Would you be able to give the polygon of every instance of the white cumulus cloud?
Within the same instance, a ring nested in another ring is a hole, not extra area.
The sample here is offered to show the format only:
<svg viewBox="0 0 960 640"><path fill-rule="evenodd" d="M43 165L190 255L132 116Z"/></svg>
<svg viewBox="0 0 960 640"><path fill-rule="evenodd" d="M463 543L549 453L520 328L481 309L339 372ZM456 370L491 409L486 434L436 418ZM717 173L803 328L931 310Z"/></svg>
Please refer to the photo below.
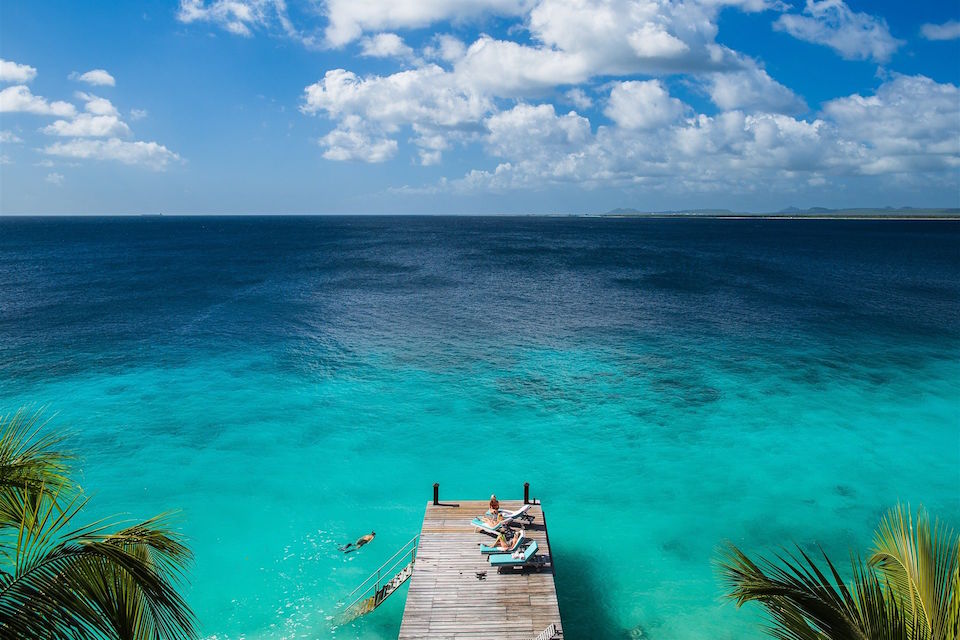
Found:
<svg viewBox="0 0 960 640"><path fill-rule="evenodd" d="M486 126L489 132L484 141L494 156L513 158L520 157L527 151L547 155L566 152L584 145L591 137L590 123L587 119L572 112L558 116L552 104L535 105L519 104L509 110L493 115L486 120Z"/></svg>
<svg viewBox="0 0 960 640"><path fill-rule="evenodd" d="M645 81L630 81L615 84L611 91L608 103L604 113L620 127L626 129L647 129L667 125L675 121L683 114L685 107L681 101L670 96L659 79Z"/></svg>
<svg viewBox="0 0 960 640"><path fill-rule="evenodd" d="M519 2L469 0L457 3L426 0L419 2L343 2L332 0L327 5L330 22L327 35L337 45L359 39L361 54L398 57L414 62L414 69L388 75L362 77L343 69L328 71L322 80L305 88L304 113L326 115L340 130L359 131L357 124L344 128L344 118L357 116L363 120L363 135L371 140L396 139L402 128L412 128L423 165L439 162L438 152L456 140L471 140L482 127L482 120L499 109L496 101L541 99L561 89L574 106L588 109L592 99L579 87L596 77L720 72L755 68L753 61L716 43L718 14L725 7L733 6L745 11L761 11L779 6L778 2L763 0L685 0L678 2L658 2L651 0L535 0ZM413 28L441 20L464 20L484 15L523 16L523 25L530 37L520 41L481 35L469 45L448 34L436 34L417 58L398 34L381 32L387 28ZM756 99L765 90L766 104L789 102L790 91L758 71L753 79ZM718 96L733 80L716 80ZM443 147L426 142L439 136L445 141ZM371 30L379 33L364 37Z"/></svg>
<svg viewBox="0 0 960 640"><path fill-rule="evenodd" d="M775 80L763 68L753 65L740 70L713 73L706 76L705 85L712 101L723 110L745 109L751 111L760 111L791 114L799 113L806 110L806 103L791 90Z"/></svg>
<svg viewBox="0 0 960 640"><path fill-rule="evenodd" d="M119 112L109 99L104 98L91 94L83 92L78 92L74 95L79 99L85 101L85 110L90 113L97 115L119 116Z"/></svg>
<svg viewBox="0 0 960 640"><path fill-rule="evenodd" d="M363 153L357 150L372 148L376 151L365 155L384 161L398 149L394 136L405 126L413 127L418 135L414 144L436 151L441 148L430 137L455 135L471 128L478 130L481 118L493 109L492 102L474 91L458 85L453 75L433 64L386 76L371 76L363 79L352 72L341 69L328 71L322 80L306 88L302 112L310 115L321 113L340 123L333 136L324 136L320 142L333 152L324 155L330 159L358 159ZM430 157L434 162L437 156L435 152Z"/></svg>
<svg viewBox="0 0 960 640"><path fill-rule="evenodd" d="M375 57L386 58L393 57L404 58L413 56L413 50L405 44L402 38L396 34L392 33L380 33L371 37L365 38L361 41L361 55L369 57Z"/></svg>
<svg viewBox="0 0 960 640"><path fill-rule="evenodd" d="M264 30L271 33L280 33L310 48L316 48L320 40L309 31L297 28L289 16L285 0L181 0L177 16L178 20L186 24L201 22L215 25L233 34L250 38L256 30Z"/></svg>
<svg viewBox="0 0 960 640"><path fill-rule="evenodd" d="M426 58L431 59L437 59L450 62L460 59L466 53L466 46L464 42L459 39L448 34L439 34L434 37L434 42L424 48L423 53Z"/></svg>
<svg viewBox="0 0 960 640"><path fill-rule="evenodd" d="M528 25L531 36L544 48L563 52L583 65L590 76L695 72L739 67L739 58L715 42L718 31L717 20L724 3L691 1L671 2L658 2L643 0L540 0L529 16ZM740 7L747 10L767 8L767 3L744 3Z"/></svg>
<svg viewBox="0 0 960 640"><path fill-rule="evenodd" d="M305 88L301 112L327 120L317 138L326 159L385 163L410 145L411 157L423 165L437 165L450 148L478 146L495 162L425 188L466 190L536 188L552 184L574 184L582 187L617 186L715 191L794 190L799 185L825 185L853 176L895 175L899 181L954 180L960 160L956 87L921 77L894 76L868 95L844 96L811 113L803 98L770 75L761 61L718 43L719 15L728 7L747 12L791 10L779 0L483 0L406 2L328 0L327 45L351 45L362 55L396 59L400 72L365 75L334 68ZM851 10L843 0L807 0L803 12L780 15L775 27L799 38L829 46L846 58L885 61L904 43L893 37L884 19ZM482 32L470 42L446 33L436 34L415 52L402 32L449 20L453 34L461 22L493 16L505 17L512 26L495 37ZM708 95L717 113L701 113L669 92L668 85L691 87ZM593 123L580 112L600 108L604 117Z"/></svg>
<svg viewBox="0 0 960 640"><path fill-rule="evenodd" d="M0 112L18 112L66 117L72 117L76 112L74 105L61 101L48 102L45 98L34 95L26 85L13 85L0 91Z"/></svg>
<svg viewBox="0 0 960 640"><path fill-rule="evenodd" d="M864 97L857 94L827 102L822 110L837 126L841 134L865 146L865 161L860 170L867 173L878 173L920 171L935 169L960 168L960 135L957 128L960 121L960 89L952 84L941 84L923 76L896 75L881 86L874 95Z"/></svg>
<svg viewBox="0 0 960 640"><path fill-rule="evenodd" d="M107 140L77 139L51 144L43 149L44 153L54 156L78 159L114 160L128 165L139 165L158 170L164 170L170 163L180 161L180 157L162 145L155 142L136 141L132 142L122 140L118 138L112 138Z"/></svg>
<svg viewBox="0 0 960 640"><path fill-rule="evenodd" d="M945 40L952 40L960 38L960 21L952 20L941 24L933 24L929 23L922 25L921 33L925 39L938 41Z"/></svg>
<svg viewBox="0 0 960 640"><path fill-rule="evenodd" d="M346 117L338 127L319 140L320 145L325 149L323 156L328 159L341 161L352 160L358 160L370 163L377 163L386 161L394 156L399 145L396 140L389 139L365 126L361 119L355 116Z"/></svg>
<svg viewBox="0 0 960 640"><path fill-rule="evenodd" d="M492 108L490 102L471 90L457 85L452 76L436 65L427 66L386 76L359 77L355 73L340 69L328 71L322 80L305 88L305 102L301 109L304 113L312 114L322 111L333 117L362 114L367 120L374 121L392 131L401 125L417 122L434 124L438 126L455 127L465 122L475 121Z"/></svg>
<svg viewBox="0 0 960 640"><path fill-rule="evenodd" d="M96 115L86 113L77 115L73 120L58 120L44 128L43 132L49 135L54 135L66 137L106 137L129 136L131 132L130 127L113 115Z"/></svg>
<svg viewBox="0 0 960 640"><path fill-rule="evenodd" d="M51 144L41 149L48 155L76 159L92 159L113 160L132 165L141 165L162 171L169 163L181 160L178 155L159 143L153 142L123 140L133 135L130 127L120 119L120 113L109 99L83 92L76 92L75 97L84 102L84 112L78 114L75 105L61 101L49 101L42 97L33 95L26 85L14 85L0 91L0 112L20 112L56 116L60 118L40 130L46 134L70 139ZM2 141L7 142L13 139L4 132Z"/></svg>
<svg viewBox="0 0 960 640"><path fill-rule="evenodd" d="M81 74L77 72L72 72L69 76L70 79L97 86L115 86L115 78L104 69L95 69Z"/></svg>
<svg viewBox="0 0 960 640"><path fill-rule="evenodd" d="M584 110L593 106L593 99L581 88L577 87L569 90L564 93L564 96L567 101L579 109Z"/></svg>
<svg viewBox="0 0 960 640"><path fill-rule="evenodd" d="M176 17L182 22L189 23L200 21L214 23L235 34L248 37L252 35L252 28L267 23L267 11L274 3L270 1L258 0L213 0L209 3L202 0L181 0L180 7Z"/></svg>
<svg viewBox="0 0 960 640"><path fill-rule="evenodd" d="M327 41L331 46L339 47L359 38L365 32L424 27L436 22L449 20L460 21L486 14L521 16L532 3L526 0L326 0L326 12L329 22L325 32Z"/></svg>
<svg viewBox="0 0 960 640"><path fill-rule="evenodd" d="M583 188L640 186L652 190L742 193L774 189L788 193L802 185L824 186L834 179L864 178L885 175L919 183L953 180L960 163L960 136L943 136L944 131L955 131L960 112L960 89L919 76L895 76L869 96L853 95L828 102L817 118L806 120L779 113L724 111L715 115L693 114L689 105L677 104L662 85L620 83L612 87L608 108L616 117L613 126L599 126L593 133L587 119L574 113L557 115L550 105L520 105L487 118L486 145L499 162L494 169L471 169L460 179L444 181L427 189L473 192L547 188L559 184L574 184ZM639 109L638 104L654 104L653 109ZM651 115L656 126L642 118Z"/></svg>
<svg viewBox="0 0 960 640"><path fill-rule="evenodd" d="M9 130L0 130L0 143L10 144L11 143L18 143L22 142L22 139L11 131Z"/></svg>
<svg viewBox="0 0 960 640"><path fill-rule="evenodd" d="M62 186L65 177L61 174L53 172L55 173L50 173L46 176L45 181L50 184L57 186Z"/></svg>
<svg viewBox="0 0 960 640"><path fill-rule="evenodd" d="M775 29L785 31L797 39L830 47L845 59L854 60L871 60L882 63L888 61L892 55L904 42L893 37L885 20L868 14L851 10L843 0L807 0L803 14L787 14L780 16L774 24Z"/></svg>
<svg viewBox="0 0 960 640"><path fill-rule="evenodd" d="M30 82L37 76L37 69L31 66L10 61L4 59L0 59L0 82L6 82L25 83Z"/></svg>
<svg viewBox="0 0 960 640"><path fill-rule="evenodd" d="M460 83L471 86L476 90L503 97L517 97L537 94L552 86L579 84L591 76L588 60L579 55L548 48L526 46L512 41L497 40L484 35L469 47L464 57L455 63L454 70Z"/></svg>
<svg viewBox="0 0 960 640"><path fill-rule="evenodd" d="M677 37L669 33L663 25L651 22L647 22L639 26L628 37L628 42L640 58L671 58L679 56L689 51L690 47Z"/></svg>
<svg viewBox="0 0 960 640"><path fill-rule="evenodd" d="M120 119L118 110L108 99L82 92L77 92L76 97L85 101L85 113L78 114L70 120L57 120L41 130L48 135L55 135L65 137L126 137L132 134L129 126Z"/></svg>

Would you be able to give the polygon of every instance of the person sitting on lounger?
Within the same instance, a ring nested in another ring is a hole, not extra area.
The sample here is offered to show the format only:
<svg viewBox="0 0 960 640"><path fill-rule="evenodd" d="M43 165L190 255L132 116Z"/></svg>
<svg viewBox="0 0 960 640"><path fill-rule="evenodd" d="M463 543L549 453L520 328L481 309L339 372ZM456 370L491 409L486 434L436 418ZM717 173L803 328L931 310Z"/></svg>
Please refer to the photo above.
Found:
<svg viewBox="0 0 960 640"><path fill-rule="evenodd" d="M499 534L494 545L498 549L509 552L517 546L523 536L523 532L517 532L510 541L503 533Z"/></svg>
<svg viewBox="0 0 960 640"><path fill-rule="evenodd" d="M492 494L489 504L489 508L485 514L480 518L491 527L495 526L504 519L499 510L499 502L496 496Z"/></svg>
<svg viewBox="0 0 960 640"><path fill-rule="evenodd" d="M365 535L360 538L354 543L348 543L338 549L344 553L348 553L358 549L373 540L375 536L375 531L371 531L371 533Z"/></svg>

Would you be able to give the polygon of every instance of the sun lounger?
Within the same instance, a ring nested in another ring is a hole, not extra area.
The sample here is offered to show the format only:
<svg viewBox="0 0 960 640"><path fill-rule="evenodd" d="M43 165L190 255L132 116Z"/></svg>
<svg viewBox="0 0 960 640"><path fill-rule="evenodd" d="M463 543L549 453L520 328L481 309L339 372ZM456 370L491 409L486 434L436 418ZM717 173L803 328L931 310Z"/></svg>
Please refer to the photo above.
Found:
<svg viewBox="0 0 960 640"><path fill-rule="evenodd" d="M471 522L474 526L492 535L499 535L515 521L520 520L530 523L534 520L533 516L527 513L532 505L527 504L515 511L499 511L503 519L495 525L491 525L486 522L480 517L474 518Z"/></svg>
<svg viewBox="0 0 960 640"><path fill-rule="evenodd" d="M516 544L508 550L505 550L496 546L492 546L480 545L480 552L483 554L512 553L519 549L522 544L525 540L524 536L521 534L518 539Z"/></svg>
<svg viewBox="0 0 960 640"><path fill-rule="evenodd" d="M529 504L525 504L519 509L515 511L508 511L501 509L500 513L505 520L513 521L514 520L523 520L529 523L533 522L534 518L535 517L527 513L531 509L532 505Z"/></svg>
<svg viewBox="0 0 960 640"><path fill-rule="evenodd" d="M532 541L530 545L523 551L519 551L512 553L504 553L494 554L489 557L490 565L498 567L520 567L532 564L532 561L538 549L537 541Z"/></svg>
<svg viewBox="0 0 960 640"><path fill-rule="evenodd" d="M506 520L502 520L495 525L490 525L478 517L471 521L472 525L492 535L497 536L504 532L509 527L510 521Z"/></svg>

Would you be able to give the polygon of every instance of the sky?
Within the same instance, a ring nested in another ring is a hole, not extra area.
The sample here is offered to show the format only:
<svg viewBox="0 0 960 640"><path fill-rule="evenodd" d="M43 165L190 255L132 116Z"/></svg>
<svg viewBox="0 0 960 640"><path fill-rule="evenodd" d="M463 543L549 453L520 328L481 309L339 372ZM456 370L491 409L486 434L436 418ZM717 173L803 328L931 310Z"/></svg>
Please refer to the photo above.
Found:
<svg viewBox="0 0 960 640"><path fill-rule="evenodd" d="M618 207L653 211L707 208L775 212L787 207L960 207L960 4L952 1L748 0L204 0L123 2L12 0L0 3L0 214L491 213L599 213Z"/></svg>

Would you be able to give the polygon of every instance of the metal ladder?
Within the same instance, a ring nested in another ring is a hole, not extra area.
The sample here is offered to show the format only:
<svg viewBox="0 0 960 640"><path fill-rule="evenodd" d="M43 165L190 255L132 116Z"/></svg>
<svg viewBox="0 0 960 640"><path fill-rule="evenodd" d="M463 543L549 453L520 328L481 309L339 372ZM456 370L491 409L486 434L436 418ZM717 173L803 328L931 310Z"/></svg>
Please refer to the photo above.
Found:
<svg viewBox="0 0 960 640"><path fill-rule="evenodd" d="M370 612L374 610L413 575L415 561L419 540L419 534L408 542L351 592L341 602L349 601L340 616L340 624L344 624Z"/></svg>

